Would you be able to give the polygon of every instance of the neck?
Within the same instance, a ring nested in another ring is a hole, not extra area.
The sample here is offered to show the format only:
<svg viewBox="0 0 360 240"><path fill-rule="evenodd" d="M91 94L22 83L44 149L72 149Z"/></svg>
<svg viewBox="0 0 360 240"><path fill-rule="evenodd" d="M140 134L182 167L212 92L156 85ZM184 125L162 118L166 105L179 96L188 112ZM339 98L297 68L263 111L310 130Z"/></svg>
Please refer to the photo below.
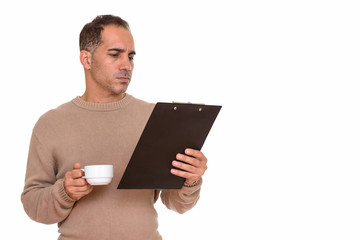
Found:
<svg viewBox="0 0 360 240"><path fill-rule="evenodd" d="M93 94L91 94L87 91L85 91L85 92L80 98L85 101L89 102L100 103L105 103L116 102L121 100L125 97L126 93L121 93L117 95L111 95L105 96Z"/></svg>

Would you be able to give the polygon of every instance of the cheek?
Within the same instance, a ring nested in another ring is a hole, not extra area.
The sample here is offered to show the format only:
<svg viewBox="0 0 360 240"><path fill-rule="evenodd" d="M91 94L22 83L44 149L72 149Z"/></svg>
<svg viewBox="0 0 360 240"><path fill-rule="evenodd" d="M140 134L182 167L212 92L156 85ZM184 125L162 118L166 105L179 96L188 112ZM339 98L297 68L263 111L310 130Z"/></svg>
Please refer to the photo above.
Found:
<svg viewBox="0 0 360 240"><path fill-rule="evenodd" d="M92 70L92 74L97 81L108 81L111 76L112 76L111 71L108 67L107 69L106 66L100 65L96 65L90 70Z"/></svg>

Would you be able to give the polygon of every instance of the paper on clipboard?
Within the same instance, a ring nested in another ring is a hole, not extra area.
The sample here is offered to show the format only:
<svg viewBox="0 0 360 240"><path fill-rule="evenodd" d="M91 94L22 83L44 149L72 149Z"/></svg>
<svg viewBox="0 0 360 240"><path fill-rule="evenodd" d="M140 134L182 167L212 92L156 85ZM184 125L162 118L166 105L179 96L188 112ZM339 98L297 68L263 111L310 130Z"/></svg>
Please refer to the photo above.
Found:
<svg viewBox="0 0 360 240"><path fill-rule="evenodd" d="M201 149L212 126L222 106L196 104L178 103L157 103L151 115L139 140L117 189L179 189L183 186L185 179L171 174L172 162L176 157L176 153L184 153L185 148L190 148L199 150Z"/></svg>

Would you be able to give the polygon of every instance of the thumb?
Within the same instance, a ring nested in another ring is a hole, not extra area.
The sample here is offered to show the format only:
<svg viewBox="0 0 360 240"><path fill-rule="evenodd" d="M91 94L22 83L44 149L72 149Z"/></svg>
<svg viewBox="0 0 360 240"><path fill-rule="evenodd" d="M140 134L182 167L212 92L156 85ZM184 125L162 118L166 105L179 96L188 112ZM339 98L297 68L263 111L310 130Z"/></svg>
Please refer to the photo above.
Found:
<svg viewBox="0 0 360 240"><path fill-rule="evenodd" d="M80 169L81 168L81 164L79 163L75 163L73 169Z"/></svg>

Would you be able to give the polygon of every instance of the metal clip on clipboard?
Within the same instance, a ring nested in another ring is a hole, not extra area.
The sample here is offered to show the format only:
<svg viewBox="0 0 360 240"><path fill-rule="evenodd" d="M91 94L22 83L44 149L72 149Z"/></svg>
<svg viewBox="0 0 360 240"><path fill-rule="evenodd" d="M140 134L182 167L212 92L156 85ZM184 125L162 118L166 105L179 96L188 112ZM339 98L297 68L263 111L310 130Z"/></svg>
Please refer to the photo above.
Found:
<svg viewBox="0 0 360 240"><path fill-rule="evenodd" d="M172 103L176 105L176 104L180 104L182 105L187 104L194 105L205 106L205 104L203 103L198 103L184 102L177 102L173 101ZM203 108L201 106L199 109L199 112L201 112ZM177 110L177 106L173 106L175 107L172 109Z"/></svg>

